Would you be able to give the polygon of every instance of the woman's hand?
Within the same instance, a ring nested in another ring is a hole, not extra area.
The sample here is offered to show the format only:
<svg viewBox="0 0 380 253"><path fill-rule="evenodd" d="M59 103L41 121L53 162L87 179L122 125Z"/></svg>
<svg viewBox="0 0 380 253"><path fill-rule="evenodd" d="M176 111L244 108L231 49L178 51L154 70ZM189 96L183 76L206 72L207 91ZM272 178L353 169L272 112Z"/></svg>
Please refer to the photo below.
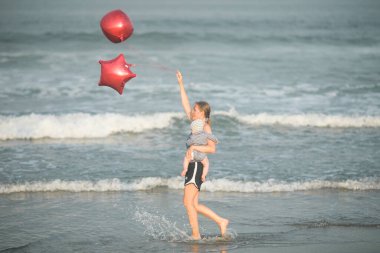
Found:
<svg viewBox="0 0 380 253"><path fill-rule="evenodd" d="M183 85L183 78L181 73L178 69L176 74L178 82L179 85Z"/></svg>
<svg viewBox="0 0 380 253"><path fill-rule="evenodd" d="M188 150L188 152L191 147L191 151L196 151L204 153L213 154L211 153L216 153L216 145L214 141L208 140L208 141L207 145L192 145ZM187 156L187 153L186 154Z"/></svg>

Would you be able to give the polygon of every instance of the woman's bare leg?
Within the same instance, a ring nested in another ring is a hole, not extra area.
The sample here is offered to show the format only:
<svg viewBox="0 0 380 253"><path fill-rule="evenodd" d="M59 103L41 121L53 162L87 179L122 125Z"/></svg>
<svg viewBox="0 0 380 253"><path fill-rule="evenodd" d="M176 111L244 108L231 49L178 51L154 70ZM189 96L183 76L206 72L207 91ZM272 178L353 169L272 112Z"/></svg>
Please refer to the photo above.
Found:
<svg viewBox="0 0 380 253"><path fill-rule="evenodd" d="M211 219L218 224L219 227L221 232L222 237L225 234L229 221L228 219L225 219L216 214L216 213L206 206L202 204L199 204L198 201L199 192L198 190L194 199L194 204L196 211L207 217Z"/></svg>
<svg viewBox="0 0 380 253"><path fill-rule="evenodd" d="M194 205L194 199L198 192L198 190L194 184L189 184L185 186L184 191L184 195L183 202L188 214L189 220L189 222L192 228L192 235L193 239L200 239L199 227L198 222L198 218L197 211Z"/></svg>

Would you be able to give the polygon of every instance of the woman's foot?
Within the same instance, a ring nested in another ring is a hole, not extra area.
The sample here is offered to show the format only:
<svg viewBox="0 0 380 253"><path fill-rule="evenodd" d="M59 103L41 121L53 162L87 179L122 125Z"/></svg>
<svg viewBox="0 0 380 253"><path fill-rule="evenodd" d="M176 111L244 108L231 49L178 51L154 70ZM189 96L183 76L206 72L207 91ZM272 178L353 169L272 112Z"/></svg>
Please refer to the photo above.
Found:
<svg viewBox="0 0 380 253"><path fill-rule="evenodd" d="M201 236L199 235L196 236L192 235L191 238L193 240L200 240L201 238Z"/></svg>
<svg viewBox="0 0 380 253"><path fill-rule="evenodd" d="M221 236L224 236L227 229L228 223L229 225L229 220L227 219L222 219L220 223L219 224L220 229L221 233Z"/></svg>

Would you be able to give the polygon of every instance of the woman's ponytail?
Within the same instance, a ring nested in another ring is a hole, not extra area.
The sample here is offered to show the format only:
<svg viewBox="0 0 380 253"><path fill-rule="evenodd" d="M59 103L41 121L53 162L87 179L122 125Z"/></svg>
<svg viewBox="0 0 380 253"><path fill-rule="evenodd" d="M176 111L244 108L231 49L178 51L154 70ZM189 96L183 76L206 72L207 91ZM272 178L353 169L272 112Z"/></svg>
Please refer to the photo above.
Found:
<svg viewBox="0 0 380 253"><path fill-rule="evenodd" d="M209 104L207 102L203 101L199 101L194 104L197 104L199 107L201 112L202 111L203 111L205 116L206 121L210 126L211 128L211 120L210 116L211 112L211 108Z"/></svg>

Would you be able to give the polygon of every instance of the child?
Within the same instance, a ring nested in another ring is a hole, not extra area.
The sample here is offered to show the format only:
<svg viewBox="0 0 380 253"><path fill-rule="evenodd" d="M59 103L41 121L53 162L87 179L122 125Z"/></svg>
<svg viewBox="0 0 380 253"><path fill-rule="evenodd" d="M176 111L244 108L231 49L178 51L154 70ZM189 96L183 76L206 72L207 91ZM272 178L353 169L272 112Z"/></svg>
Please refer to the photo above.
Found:
<svg viewBox="0 0 380 253"><path fill-rule="evenodd" d="M201 119L198 119L191 122L191 133L188 138L186 143L186 147L188 148L193 145L207 145L208 138L216 143L218 143L217 139L214 135L207 133L203 130L205 122ZM203 165L202 181L204 182L209 168L209 161L205 153L203 153L195 150L192 152L192 156L191 160L196 162L200 161ZM185 155L185 157L183 163L183 170L181 174L181 176L185 176L188 169L189 161Z"/></svg>

